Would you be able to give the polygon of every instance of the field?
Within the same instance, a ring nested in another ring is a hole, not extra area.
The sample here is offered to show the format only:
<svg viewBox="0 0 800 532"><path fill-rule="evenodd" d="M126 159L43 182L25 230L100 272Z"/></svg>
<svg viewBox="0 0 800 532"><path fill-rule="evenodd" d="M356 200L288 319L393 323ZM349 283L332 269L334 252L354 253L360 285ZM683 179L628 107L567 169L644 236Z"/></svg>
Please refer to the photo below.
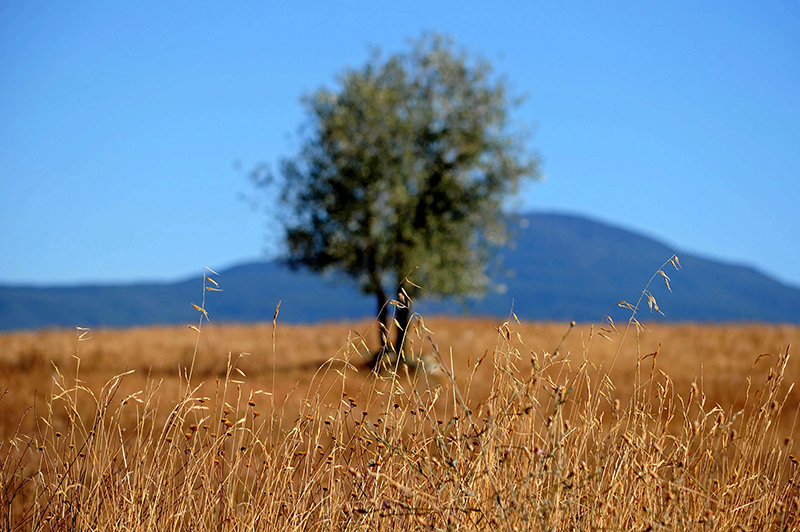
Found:
<svg viewBox="0 0 800 532"><path fill-rule="evenodd" d="M0 335L1 487L3 530L504 530L791 530L798 526L797 391L791 389L800 376L790 345L800 345L800 327L755 325L521 324L512 316L507 320L431 318L417 321L409 351L427 366L401 364L376 376L365 365L376 346L377 332L373 322L296 326L270 323L250 326L202 324L202 333L187 327L23 332Z"/></svg>

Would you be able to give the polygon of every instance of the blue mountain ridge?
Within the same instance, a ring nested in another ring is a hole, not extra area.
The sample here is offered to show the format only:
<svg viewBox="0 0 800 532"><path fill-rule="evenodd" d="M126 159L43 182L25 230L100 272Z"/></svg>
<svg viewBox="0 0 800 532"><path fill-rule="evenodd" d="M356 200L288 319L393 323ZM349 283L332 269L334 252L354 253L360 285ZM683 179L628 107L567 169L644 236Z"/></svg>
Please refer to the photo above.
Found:
<svg viewBox="0 0 800 532"><path fill-rule="evenodd" d="M693 256L644 236L580 216L561 214L531 213L520 215L512 244L498 252L500 267L493 277L495 288L482 298L461 301L422 297L414 308L422 314L478 315L505 318L513 311L522 320L599 322L608 311L616 322L631 315L616 304L623 300L635 305L650 278L675 253L682 267L678 272L669 264L663 270L671 279L671 294L659 274L649 288L665 317L650 312L644 300L638 318L642 320L733 322L800 323L800 289L781 283L749 267L718 262ZM0 286L0 331L52 327L122 327L196 322L198 316L191 303L199 304L203 294L201 275L172 283L143 283L124 285L88 285L65 287ZM213 322L254 322L271 320L277 303L281 301L279 321L289 323L307 323L375 317L377 310L374 298L359 293L350 280L337 276L322 276L306 271L293 271L279 261L256 261L222 270L216 279L224 291L208 293L206 307Z"/></svg>

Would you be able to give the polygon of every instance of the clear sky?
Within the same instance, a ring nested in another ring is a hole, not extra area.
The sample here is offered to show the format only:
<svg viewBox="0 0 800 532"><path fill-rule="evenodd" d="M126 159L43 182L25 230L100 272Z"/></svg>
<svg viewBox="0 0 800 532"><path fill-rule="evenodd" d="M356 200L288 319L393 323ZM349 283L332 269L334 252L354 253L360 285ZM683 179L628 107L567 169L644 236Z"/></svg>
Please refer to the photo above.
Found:
<svg viewBox="0 0 800 532"><path fill-rule="evenodd" d="M94 281L170 280L262 257L278 230L238 196L251 192L245 171L261 161L274 164L297 149L297 128L304 122L299 96L333 82L338 72L366 61L370 44L391 52L404 50L406 41L429 29L452 35L458 44L489 59L528 100L513 117L536 128L530 145L541 153L547 180L524 189L522 208L582 214L649 235L693 254L752 266L780 280L800 287L800 4L793 2L354 2L142 2L0 2L0 283L58 284Z"/></svg>

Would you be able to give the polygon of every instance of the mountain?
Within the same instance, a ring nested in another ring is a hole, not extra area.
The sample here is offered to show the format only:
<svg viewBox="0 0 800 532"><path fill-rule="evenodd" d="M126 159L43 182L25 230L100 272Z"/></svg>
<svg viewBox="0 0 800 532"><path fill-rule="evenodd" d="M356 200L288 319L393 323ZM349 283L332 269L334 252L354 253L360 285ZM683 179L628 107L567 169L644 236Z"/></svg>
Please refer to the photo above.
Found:
<svg viewBox="0 0 800 532"><path fill-rule="evenodd" d="M635 305L650 277L675 253L682 267L678 272L669 263L663 270L671 279L671 294L659 274L649 288L666 318L648 310L645 299L638 317L642 320L697 321L710 322L747 321L800 323L800 289L783 284L751 268L693 257L642 235L577 216L533 213L521 216L512 245L499 253L500 268L493 278L497 289L480 299L462 301L422 299L415 309L424 315L446 313L507 317L512 309L521 320L600 321L607 311L617 321L630 315L616 305L621 299ZM65 287L0 286L0 330L9 330L64 326L111 327L195 322L199 316L189 303L200 304L203 294L201 275L174 283L145 283L129 285L92 285ZM282 301L279 321L293 323L373 317L377 312L373 298L360 294L348 280L333 276L323 277L304 271L292 271L277 261L245 263L220 272L217 279L223 292L207 292L206 307L213 322L250 322L271 320L278 301Z"/></svg>
<svg viewBox="0 0 800 532"><path fill-rule="evenodd" d="M650 278L674 254L678 255L681 269L677 271L670 263L663 270L670 278L671 293L659 274L649 288L665 317L648 311L645 298L639 319L665 319L669 321L697 321L706 322L743 321L800 323L800 289L783 284L749 267L722 263L697 257L638 234L577 216L546 214L529 214L524 216L514 247L503 252L503 264L514 273L504 281L507 286L506 294L492 294L470 305L469 311L496 316L507 316L512 304L515 312L521 319L597 321L610 309L613 318L630 316L615 304L623 299L635 305Z"/></svg>

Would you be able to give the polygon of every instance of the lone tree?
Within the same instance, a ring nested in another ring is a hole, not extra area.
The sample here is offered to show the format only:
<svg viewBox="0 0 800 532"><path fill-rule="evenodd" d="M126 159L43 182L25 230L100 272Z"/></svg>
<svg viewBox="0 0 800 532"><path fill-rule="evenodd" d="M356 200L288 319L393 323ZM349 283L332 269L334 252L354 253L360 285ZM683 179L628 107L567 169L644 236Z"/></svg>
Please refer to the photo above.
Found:
<svg viewBox="0 0 800 532"><path fill-rule="evenodd" d="M377 51L362 68L348 70L339 78L337 90L321 89L302 98L309 117L299 154L281 162L280 202L288 209L284 222L289 265L318 271L339 270L355 280L363 293L375 295L381 329L381 351L375 355L375 367L387 351L400 354L412 315L411 301L421 293L454 296L483 293L488 287L487 263L491 247L503 244L507 237L504 202L516 193L522 179L538 177L537 157L525 150L526 135L511 132L508 110L521 102L509 96L504 79L494 76L489 62L469 58L449 39L431 34L412 44L410 52L383 57ZM396 340L391 343L390 295L395 301Z"/></svg>

